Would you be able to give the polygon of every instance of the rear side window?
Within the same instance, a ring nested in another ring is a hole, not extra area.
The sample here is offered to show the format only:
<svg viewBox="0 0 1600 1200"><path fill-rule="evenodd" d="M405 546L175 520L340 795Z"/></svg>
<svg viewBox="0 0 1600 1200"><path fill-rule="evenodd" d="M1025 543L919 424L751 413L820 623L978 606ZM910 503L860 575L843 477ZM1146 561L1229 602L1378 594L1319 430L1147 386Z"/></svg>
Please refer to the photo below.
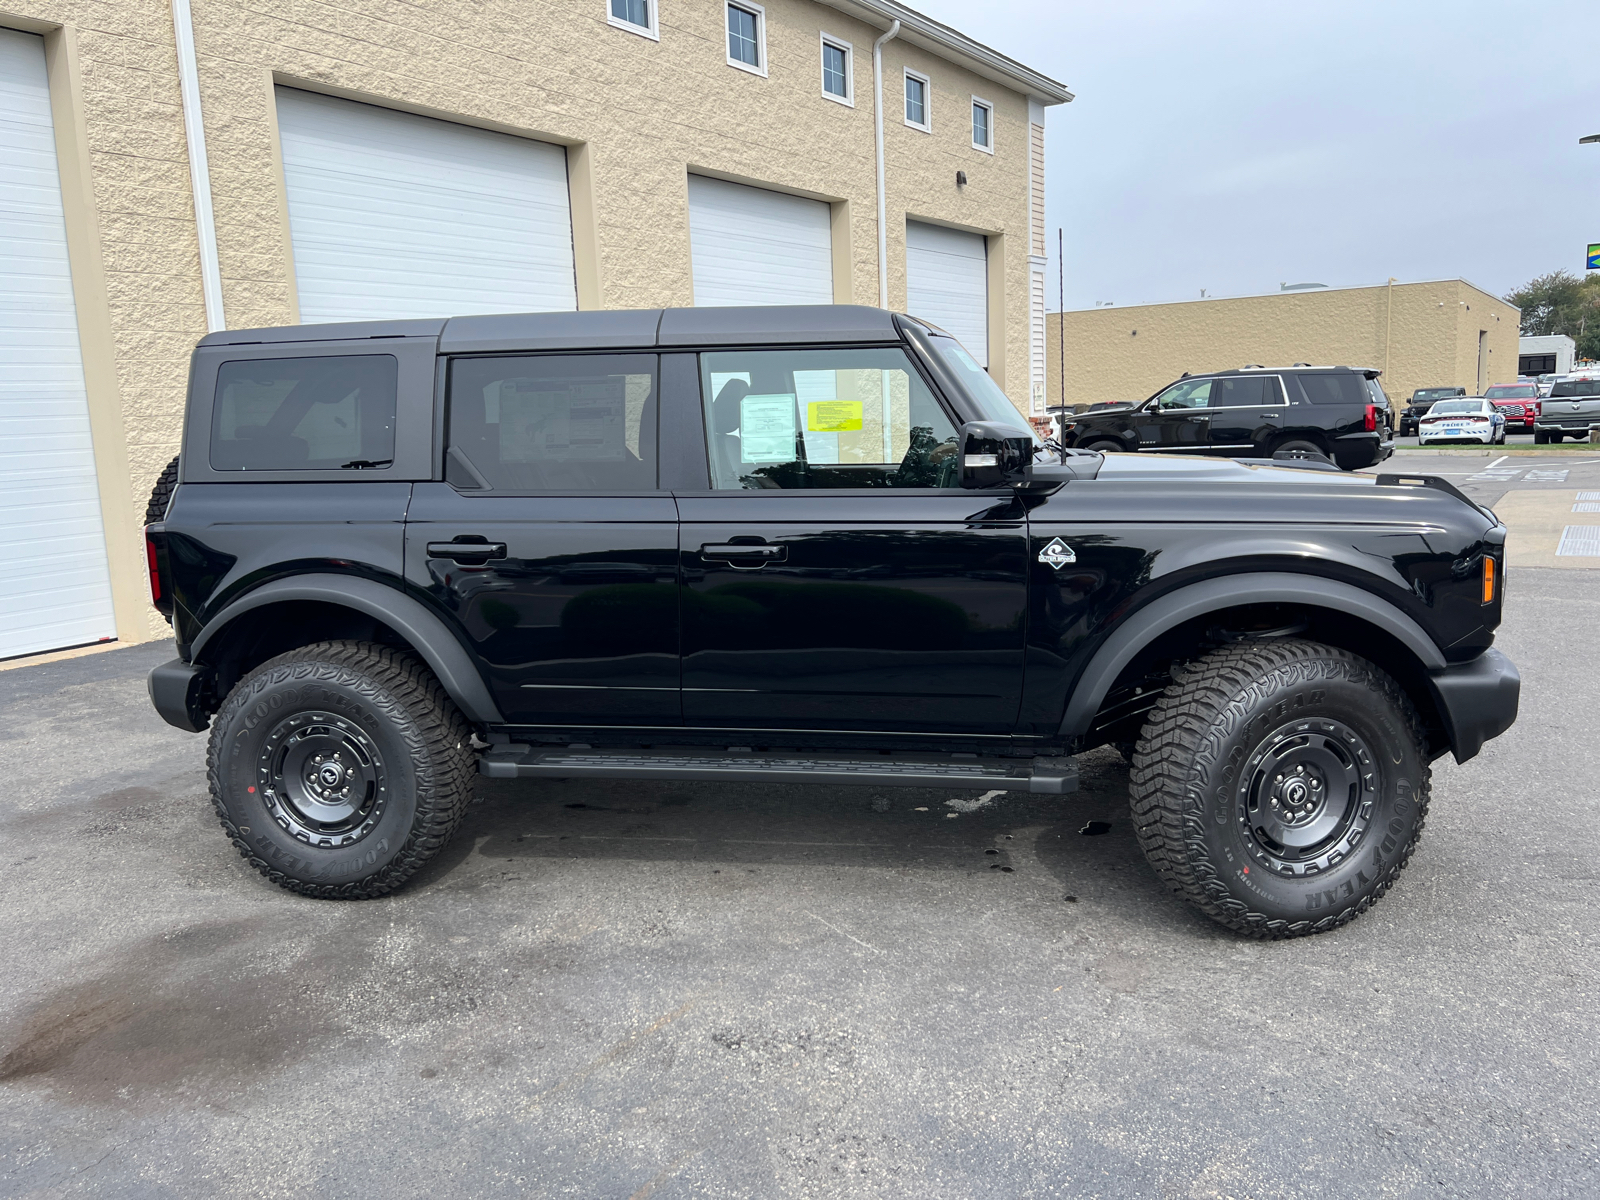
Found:
<svg viewBox="0 0 1600 1200"><path fill-rule="evenodd" d="M446 479L459 488L519 492L625 493L655 490L657 479L656 439L657 435L656 355L572 355L456 359L450 367L446 464Z"/></svg>
<svg viewBox="0 0 1600 1200"><path fill-rule="evenodd" d="M1275 386L1269 391L1267 387L1268 379L1260 376L1240 376L1218 378L1213 391L1211 407L1238 407L1257 406L1267 403L1277 403Z"/></svg>
<svg viewBox="0 0 1600 1200"><path fill-rule="evenodd" d="M210 458L212 469L220 471L356 470L391 466L394 456L398 361L393 355L351 355L307 358L282 358L226 362L219 368L211 434Z"/></svg>
<svg viewBox="0 0 1600 1200"><path fill-rule="evenodd" d="M1364 386L1365 380L1353 374L1339 373L1335 374L1304 374L1299 377L1299 382L1308 400L1314 404L1337 404L1364 405L1373 401Z"/></svg>

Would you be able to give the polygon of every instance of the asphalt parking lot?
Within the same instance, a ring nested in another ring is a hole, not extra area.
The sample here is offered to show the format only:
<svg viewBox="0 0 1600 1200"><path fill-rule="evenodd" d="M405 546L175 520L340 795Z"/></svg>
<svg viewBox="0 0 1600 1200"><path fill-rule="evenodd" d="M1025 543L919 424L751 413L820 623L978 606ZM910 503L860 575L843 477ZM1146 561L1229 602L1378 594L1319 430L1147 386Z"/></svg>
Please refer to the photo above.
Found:
<svg viewBox="0 0 1600 1200"><path fill-rule="evenodd" d="M0 1195L9 1196L1204 1197L1591 1196L1600 1190L1599 871L1588 842L1600 805L1587 754L1600 693L1600 558L1510 571L1501 646L1524 671L1521 720L1470 764L1436 763L1433 806L1419 854L1389 897L1346 930L1282 944L1240 941L1165 895L1139 855L1126 816L1127 770L1113 752L1086 755L1084 792L1068 798L783 787L488 783L445 855L398 895L367 903L319 903L277 890L250 871L223 839L204 794L204 740L164 726L147 705L143 675L171 649L161 643L0 671L0 899L7 969L0 976ZM1488 457L1399 455L1382 469L1438 472L1480 500L1600 486L1600 458L1495 462Z"/></svg>

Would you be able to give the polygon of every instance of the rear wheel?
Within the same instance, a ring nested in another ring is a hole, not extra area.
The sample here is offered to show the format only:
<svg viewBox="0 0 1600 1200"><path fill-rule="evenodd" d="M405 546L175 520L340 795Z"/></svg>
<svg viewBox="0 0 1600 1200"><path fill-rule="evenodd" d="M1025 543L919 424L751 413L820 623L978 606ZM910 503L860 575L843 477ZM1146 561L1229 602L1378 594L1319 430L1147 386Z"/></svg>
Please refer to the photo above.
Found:
<svg viewBox="0 0 1600 1200"><path fill-rule="evenodd" d="M1190 904L1239 934L1278 939L1322 932L1352 920L1387 893L1417 845L1428 806L1430 776L1420 721L1408 697L1388 675L1346 651L1306 641L1287 639L1238 643L1184 667L1153 709L1135 750L1130 780L1132 814L1140 844L1157 874Z"/></svg>
<svg viewBox="0 0 1600 1200"><path fill-rule="evenodd" d="M320 898L372 898L397 888L445 845L459 823L471 793L473 758L468 725L427 667L409 653L369 643L338 641L306 646L263 663L236 685L213 721L207 756L212 799L226 834L252 866L285 889Z"/></svg>
<svg viewBox="0 0 1600 1200"><path fill-rule="evenodd" d="M1097 438L1081 444L1079 448L1098 453L1115 452L1125 451L1126 447L1118 440L1107 438Z"/></svg>

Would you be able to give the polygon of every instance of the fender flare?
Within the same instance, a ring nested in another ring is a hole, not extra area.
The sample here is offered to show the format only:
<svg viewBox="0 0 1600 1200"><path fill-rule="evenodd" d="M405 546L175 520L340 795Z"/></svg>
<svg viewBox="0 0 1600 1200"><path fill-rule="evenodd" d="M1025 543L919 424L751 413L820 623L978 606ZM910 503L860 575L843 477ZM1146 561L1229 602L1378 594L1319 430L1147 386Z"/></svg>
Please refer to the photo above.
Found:
<svg viewBox="0 0 1600 1200"><path fill-rule="evenodd" d="M471 721L497 725L505 722L484 679L457 636L420 602L391 586L359 576L309 574L270 581L223 607L207 624L190 648L190 662L199 662L215 637L238 617L259 607L289 601L317 601L351 609L375 618L395 631L424 659L445 690Z"/></svg>
<svg viewBox="0 0 1600 1200"><path fill-rule="evenodd" d="M1067 704L1059 733L1073 739L1087 733L1102 702L1122 670L1152 640L1180 624L1209 612L1253 603L1300 603L1349 613L1381 628L1405 645L1430 673L1448 666L1440 649L1415 621L1384 599L1354 585L1317 576L1280 572L1256 572L1220 577L1191 584L1147 604L1116 627L1097 650L1080 675Z"/></svg>

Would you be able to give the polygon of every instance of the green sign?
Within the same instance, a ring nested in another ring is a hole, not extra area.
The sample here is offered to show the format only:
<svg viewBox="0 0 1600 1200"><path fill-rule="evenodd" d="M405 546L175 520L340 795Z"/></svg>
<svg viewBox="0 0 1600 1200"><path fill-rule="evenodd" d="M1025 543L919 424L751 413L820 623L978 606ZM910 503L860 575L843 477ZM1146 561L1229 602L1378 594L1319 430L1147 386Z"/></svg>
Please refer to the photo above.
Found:
<svg viewBox="0 0 1600 1200"><path fill-rule="evenodd" d="M1587 255L1586 270L1600 270L1600 244L1589 244L1587 250Z"/></svg>

